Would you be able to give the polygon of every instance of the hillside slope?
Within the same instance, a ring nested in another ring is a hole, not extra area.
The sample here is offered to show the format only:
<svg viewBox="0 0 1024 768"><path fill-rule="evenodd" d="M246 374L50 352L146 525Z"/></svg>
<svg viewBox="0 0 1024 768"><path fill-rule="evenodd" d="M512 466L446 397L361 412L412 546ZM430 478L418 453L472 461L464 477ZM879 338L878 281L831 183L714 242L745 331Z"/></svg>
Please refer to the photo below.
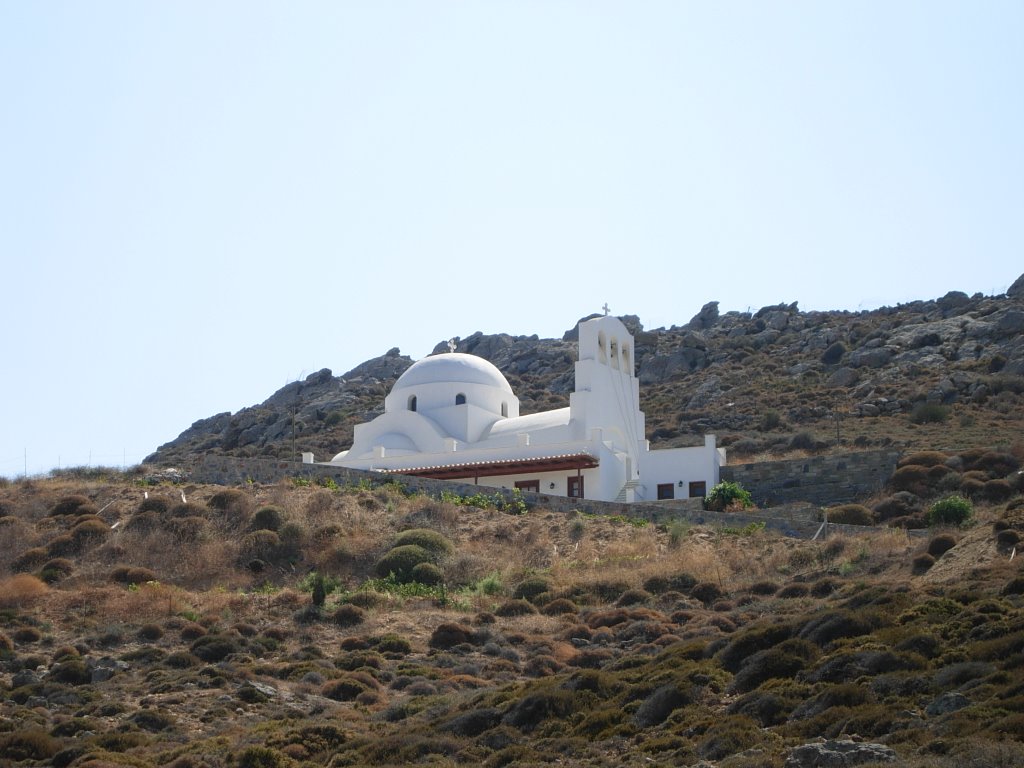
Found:
<svg viewBox="0 0 1024 768"><path fill-rule="evenodd" d="M685 325L646 331L636 315L621 318L636 336L635 359L650 440L665 447L698 443L704 433L716 433L734 456L779 455L794 450L838 450L895 444L900 447L955 450L981 445L1009 447L1024 427L1024 275L1002 296L990 297L951 292L941 298L863 312L802 312L796 304L765 307L755 312L719 312L718 302L710 302ZM202 453L293 458L307 450L323 461L351 444L353 426L377 416L394 381L413 361L394 349L338 377L327 369L284 387L261 404L200 420L146 459L146 463L186 467ZM573 386L574 328L559 339L475 333L458 341L457 351L484 356L505 374L521 402L523 414L565 406Z"/></svg>
<svg viewBox="0 0 1024 768"><path fill-rule="evenodd" d="M915 539L900 529L800 542L749 529L646 525L634 519L588 517L536 508L514 515L452 498L406 497L395 486L339 488L288 483L234 488L143 483L139 477L67 477L0 484L0 766L276 768L357 765L613 766L626 765L774 768L824 765L827 750L922 767L1024 766L1024 575L1008 551L1024 534L1024 506L1019 493L1001 504L981 504L975 525ZM314 607L315 573L324 577L323 608Z"/></svg>

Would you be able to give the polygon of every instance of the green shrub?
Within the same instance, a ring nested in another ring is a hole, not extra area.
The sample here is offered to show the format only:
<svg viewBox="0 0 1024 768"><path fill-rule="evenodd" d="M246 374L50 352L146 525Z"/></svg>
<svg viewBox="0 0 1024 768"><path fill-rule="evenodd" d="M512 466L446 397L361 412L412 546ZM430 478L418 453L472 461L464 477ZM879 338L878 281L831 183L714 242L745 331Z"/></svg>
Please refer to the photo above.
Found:
<svg viewBox="0 0 1024 768"><path fill-rule="evenodd" d="M906 465L897 469L890 481L891 487L896 491L905 491L920 496L927 496L931 491L931 481L928 468L917 465Z"/></svg>
<svg viewBox="0 0 1024 768"><path fill-rule="evenodd" d="M238 489L230 488L218 492L211 497L207 502L207 506L218 511L225 511L233 507L246 507L249 503L249 498L246 493Z"/></svg>
<svg viewBox="0 0 1024 768"><path fill-rule="evenodd" d="M634 722L638 727L647 728L659 725L667 719L673 710L691 703L692 697L688 691L683 691L675 684L666 684L656 689L644 699L634 716Z"/></svg>
<svg viewBox="0 0 1024 768"><path fill-rule="evenodd" d="M257 559L265 561L274 561L281 552L281 542L277 533L268 529L259 529L245 535L241 541L239 562L244 563Z"/></svg>
<svg viewBox="0 0 1024 768"><path fill-rule="evenodd" d="M871 510L864 506L859 504L846 504L828 508L825 512L825 519L832 523L849 525L868 526L873 525L877 522L875 515Z"/></svg>
<svg viewBox="0 0 1024 768"><path fill-rule="evenodd" d="M335 701L352 701L365 692L373 690L373 686L367 683L363 678L351 674L344 677L326 682L321 690L322 695Z"/></svg>
<svg viewBox="0 0 1024 768"><path fill-rule="evenodd" d="M527 578L518 584L513 593L513 598L527 600L532 602L535 598L551 590L551 584L546 578L539 576L532 576Z"/></svg>
<svg viewBox="0 0 1024 768"><path fill-rule="evenodd" d="M764 596L774 595L779 590L779 585L771 581L760 581L751 585L748 589L749 594Z"/></svg>
<svg viewBox="0 0 1024 768"><path fill-rule="evenodd" d="M55 665L54 665L47 676L49 680L74 686L85 685L91 683L91 673L85 663L80 659L71 659Z"/></svg>
<svg viewBox="0 0 1024 768"><path fill-rule="evenodd" d="M981 497L990 502L997 503L1005 501L1013 496L1015 491L1008 481L1001 479L996 479L985 482L981 491Z"/></svg>
<svg viewBox="0 0 1024 768"><path fill-rule="evenodd" d="M428 642L429 647L440 650L444 650L460 644L469 643L473 642L473 633L471 629L462 625L453 623L442 623L433 632Z"/></svg>
<svg viewBox="0 0 1024 768"><path fill-rule="evenodd" d="M379 577L385 578L392 574L398 582L405 583L411 581L413 569L419 564L425 562L431 562L433 558L430 552L423 547L415 544L409 544L396 547L391 550L375 564L375 571Z"/></svg>
<svg viewBox="0 0 1024 768"><path fill-rule="evenodd" d="M1000 595L1020 595L1024 594L1024 576L1016 576L1005 584L1000 591Z"/></svg>
<svg viewBox="0 0 1024 768"><path fill-rule="evenodd" d="M139 505L137 509L137 513L154 512L159 515L167 512L171 505L171 502L165 498L155 496L151 496L143 500Z"/></svg>
<svg viewBox="0 0 1024 768"><path fill-rule="evenodd" d="M232 638L220 635L206 635L195 640L190 647L191 653L204 661L212 663L220 661L239 650L239 646Z"/></svg>
<svg viewBox="0 0 1024 768"><path fill-rule="evenodd" d="M74 570L74 566L72 562L65 558L54 558L44 563L40 571L40 579L48 584L54 583L70 575Z"/></svg>
<svg viewBox="0 0 1024 768"><path fill-rule="evenodd" d="M945 453L938 451L917 451L900 459L897 466L901 467L909 465L916 465L930 468L943 465L949 457Z"/></svg>
<svg viewBox="0 0 1024 768"><path fill-rule="evenodd" d="M575 614L579 612L579 608L572 601L565 598L557 598L545 604L541 610L544 615L552 616L570 614Z"/></svg>
<svg viewBox="0 0 1024 768"><path fill-rule="evenodd" d="M808 660L805 654L781 646L756 652L746 659L732 681L731 690L740 693L745 693L755 689L768 679L777 678L791 678L806 667Z"/></svg>
<svg viewBox="0 0 1024 768"><path fill-rule="evenodd" d="M697 584L690 590L690 594L694 599L698 600L707 606L709 606L724 595L723 590L716 584L709 582L703 582Z"/></svg>
<svg viewBox="0 0 1024 768"><path fill-rule="evenodd" d="M937 403L931 403L923 402L917 404L913 409L910 416L910 421L915 424L941 423L946 421L950 414L950 408Z"/></svg>
<svg viewBox="0 0 1024 768"><path fill-rule="evenodd" d="M362 623L366 620L366 613L363 609L351 604L342 604L331 614L331 620L337 625L343 627L348 627L355 626Z"/></svg>
<svg viewBox="0 0 1024 768"><path fill-rule="evenodd" d="M961 526L969 522L973 514L973 507L970 501L958 495L951 495L937 501L929 508L926 519L930 526L937 526L946 525Z"/></svg>
<svg viewBox="0 0 1024 768"><path fill-rule="evenodd" d="M19 644L25 644L39 642L43 636L41 631L36 627L32 626L17 628L13 634L13 639Z"/></svg>
<svg viewBox="0 0 1024 768"><path fill-rule="evenodd" d="M33 571L49 558L49 554L46 548L42 547L33 547L26 550L16 557L11 564L11 570L15 573L27 573Z"/></svg>
<svg viewBox="0 0 1024 768"><path fill-rule="evenodd" d="M716 511L738 508L750 508L754 506L751 494L736 482L724 481L713 487L704 500L705 509Z"/></svg>
<svg viewBox="0 0 1024 768"><path fill-rule="evenodd" d="M957 543L956 537L948 533L943 533L932 537L927 546L927 553L935 558L939 558L946 552L954 547Z"/></svg>
<svg viewBox="0 0 1024 768"><path fill-rule="evenodd" d="M762 744L764 740L764 735L760 727L751 719L742 715L738 715L716 721L706 733L704 741L699 745L698 754L707 760L716 761Z"/></svg>
<svg viewBox="0 0 1024 768"><path fill-rule="evenodd" d="M923 553L913 558L912 563L912 573L915 575L920 575L928 571L933 566L936 561L935 557L927 553Z"/></svg>
<svg viewBox="0 0 1024 768"><path fill-rule="evenodd" d="M76 524L71 530L70 534L78 550L100 542L107 536L110 530L108 525L99 518L88 518Z"/></svg>
<svg viewBox="0 0 1024 768"><path fill-rule="evenodd" d="M384 657L376 651L368 650L363 650L352 650L339 657L334 660L334 664L337 669L347 671L354 671L365 668L380 670L384 663Z"/></svg>
<svg viewBox="0 0 1024 768"><path fill-rule="evenodd" d="M60 516L78 514L80 508L87 505L91 506L91 502L86 496L76 494L64 497L57 502L49 511L50 516Z"/></svg>
<svg viewBox="0 0 1024 768"><path fill-rule="evenodd" d="M428 551L433 556L432 561L437 562L454 551L454 547L448 539L438 532L430 529L418 528L420 529L408 529L399 533L394 542L393 547L409 545L417 545Z"/></svg>
<svg viewBox="0 0 1024 768"><path fill-rule="evenodd" d="M789 440L788 447L791 450L798 450L813 451L825 446L825 444L818 442L810 432L806 431L802 431L793 435Z"/></svg>
<svg viewBox="0 0 1024 768"><path fill-rule="evenodd" d="M410 642L405 638L395 634L388 634L375 638L372 642L373 646L381 653L388 653L392 654L405 655L410 653L412 649Z"/></svg>
<svg viewBox="0 0 1024 768"><path fill-rule="evenodd" d="M63 534L55 537L48 542L46 546L46 550L51 557L62 557L77 554L80 549L70 535Z"/></svg>
<svg viewBox="0 0 1024 768"><path fill-rule="evenodd" d="M505 602L494 611L494 615L504 618L527 615L536 614L538 611L536 607L528 601L520 599L514 599Z"/></svg>
<svg viewBox="0 0 1024 768"><path fill-rule="evenodd" d="M806 584L800 583L791 583L784 586L776 593L776 597L783 599L795 599L809 596L810 590Z"/></svg>
<svg viewBox="0 0 1024 768"><path fill-rule="evenodd" d="M645 603L652 598L651 594L645 590L641 589L631 589L622 593L616 601L615 605L622 607Z"/></svg>
<svg viewBox="0 0 1024 768"><path fill-rule="evenodd" d="M269 505L261 508L253 515L249 526L250 530L255 531L265 530L278 532L284 520L284 515L283 510L276 506Z"/></svg>
<svg viewBox="0 0 1024 768"><path fill-rule="evenodd" d="M423 585L434 586L442 584L444 580L443 574L440 568L434 564L429 562L420 562L412 569L411 576L413 581Z"/></svg>
<svg viewBox="0 0 1024 768"><path fill-rule="evenodd" d="M109 578L113 581L125 584L142 584L157 580L156 574L149 569L140 567L126 566L120 566L113 569L110 574Z"/></svg>
<svg viewBox="0 0 1024 768"><path fill-rule="evenodd" d="M41 729L34 728L26 730L16 731L0 734L0 752L6 760L17 762L25 760L45 761L54 756L59 750L59 742Z"/></svg>
<svg viewBox="0 0 1024 768"><path fill-rule="evenodd" d="M723 668L734 673L738 672L744 661L747 657L758 651L768 649L784 641L792 636L794 630L790 625L778 624L780 625L759 626L742 632L734 636L718 653L718 659Z"/></svg>
<svg viewBox="0 0 1024 768"><path fill-rule="evenodd" d="M129 720L142 729L153 732L157 732L167 730L173 727L175 723L174 718L163 712L151 709L143 709L131 716Z"/></svg>
<svg viewBox="0 0 1024 768"><path fill-rule="evenodd" d="M283 768L292 762L285 755L277 750L265 747L253 746L247 748L239 754L236 760L236 768Z"/></svg>
<svg viewBox="0 0 1024 768"><path fill-rule="evenodd" d="M164 629L158 624L144 624L138 628L138 639L149 642L154 640L158 640L164 636Z"/></svg>
<svg viewBox="0 0 1024 768"><path fill-rule="evenodd" d="M846 610L830 610L809 620L798 631L798 637L813 643L823 648L836 640L869 634L873 629L876 622L875 616L864 611L854 612Z"/></svg>

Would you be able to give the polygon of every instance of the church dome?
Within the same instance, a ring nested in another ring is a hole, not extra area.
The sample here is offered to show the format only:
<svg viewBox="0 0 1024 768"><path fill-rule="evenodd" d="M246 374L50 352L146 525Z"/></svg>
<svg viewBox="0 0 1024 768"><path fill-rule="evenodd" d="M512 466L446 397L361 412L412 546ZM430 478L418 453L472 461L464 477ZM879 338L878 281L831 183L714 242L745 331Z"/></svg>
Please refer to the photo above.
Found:
<svg viewBox="0 0 1024 768"><path fill-rule="evenodd" d="M478 356L461 353L446 353L423 358L412 365L397 379L392 392L397 392L403 389L424 385L449 383L456 384L483 385L511 394L513 390L501 372L491 363Z"/></svg>

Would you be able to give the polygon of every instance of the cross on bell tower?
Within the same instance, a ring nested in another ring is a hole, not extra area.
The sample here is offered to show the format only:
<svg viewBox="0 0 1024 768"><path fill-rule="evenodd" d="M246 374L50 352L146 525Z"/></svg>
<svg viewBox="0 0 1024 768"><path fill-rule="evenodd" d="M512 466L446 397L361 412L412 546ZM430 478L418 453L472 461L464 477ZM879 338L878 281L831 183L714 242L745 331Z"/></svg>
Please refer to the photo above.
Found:
<svg viewBox="0 0 1024 768"><path fill-rule="evenodd" d="M609 316L610 309L607 303L608 302L605 302L602 308L605 316Z"/></svg>

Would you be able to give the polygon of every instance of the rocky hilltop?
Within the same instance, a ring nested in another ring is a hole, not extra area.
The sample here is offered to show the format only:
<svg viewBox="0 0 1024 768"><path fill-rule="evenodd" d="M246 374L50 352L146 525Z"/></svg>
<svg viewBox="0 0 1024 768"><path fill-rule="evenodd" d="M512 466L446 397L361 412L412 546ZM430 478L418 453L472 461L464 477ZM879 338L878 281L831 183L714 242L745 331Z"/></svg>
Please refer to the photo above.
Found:
<svg viewBox="0 0 1024 768"><path fill-rule="evenodd" d="M941 297L867 311L801 311L796 303L767 306L755 312L720 312L718 301L709 302L685 325L647 330L635 314L620 317L634 335L637 371L650 441L665 447L698 443L704 433L715 432L734 458L883 446L955 450L978 445L1010 445L1021 440L1024 412L1024 274L1003 295L989 296L952 291ZM311 450L320 461L351 445L353 426L379 415L390 387L413 361L395 348L337 377L327 368L279 390L261 404L199 420L146 459L147 464L188 466L204 453L290 458ZM568 405L576 356L576 325L559 339L476 333L457 340L457 351L476 354L495 364L508 377L525 414ZM440 342L433 352L447 351L446 342Z"/></svg>

